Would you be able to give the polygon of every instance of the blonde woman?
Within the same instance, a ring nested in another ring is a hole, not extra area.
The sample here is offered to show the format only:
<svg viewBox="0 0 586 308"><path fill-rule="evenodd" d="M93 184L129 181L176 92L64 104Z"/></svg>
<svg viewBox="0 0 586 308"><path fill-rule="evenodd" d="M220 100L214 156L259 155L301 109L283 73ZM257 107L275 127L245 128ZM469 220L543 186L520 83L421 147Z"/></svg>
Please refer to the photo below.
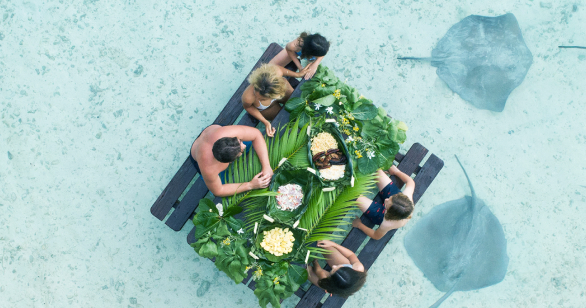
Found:
<svg viewBox="0 0 586 308"><path fill-rule="evenodd" d="M295 72L273 64L263 64L259 68L252 72L248 79L250 84L245 90L241 98L244 109L251 115L265 125L267 136L273 137L276 129L272 127L270 121L273 120L278 113L282 108L280 104L284 104L289 98L293 91L292 87L284 77L289 77L301 78L307 73L307 68L299 72Z"/></svg>

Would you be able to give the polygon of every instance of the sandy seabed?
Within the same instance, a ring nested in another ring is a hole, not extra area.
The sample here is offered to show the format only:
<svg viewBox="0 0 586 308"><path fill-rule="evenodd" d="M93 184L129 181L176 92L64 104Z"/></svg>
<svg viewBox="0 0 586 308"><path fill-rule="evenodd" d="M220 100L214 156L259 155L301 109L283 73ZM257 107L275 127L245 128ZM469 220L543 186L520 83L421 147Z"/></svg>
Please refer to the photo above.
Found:
<svg viewBox="0 0 586 308"><path fill-rule="evenodd" d="M303 30L322 33L333 43L323 63L392 115L409 124L408 139L402 151L417 141L444 160L446 165L417 206L414 219L392 239L370 271L367 285L347 302L346 307L427 307L442 296L409 258L402 243L405 233L436 205L469 194L467 183L453 155L457 153L471 176L479 197L485 201L504 227L510 260L508 272L502 283L475 291L454 293L441 307L582 307L586 301L586 232L583 221L586 216L586 130L583 122L586 117L586 50L558 49L558 45L586 45L586 1L558 1L302 1L110 1L102 0L0 1L0 307L257 307L256 297L243 285L236 285L185 243L190 224L176 233L151 215L148 210L187 156L192 140L215 118L270 42L285 44ZM509 12L516 15L534 61L523 83L512 93L502 114L477 109L451 91L428 63L396 61L397 56L426 56L451 26L470 14L496 16ZM284 307L293 307L298 300L294 296L284 302Z"/></svg>

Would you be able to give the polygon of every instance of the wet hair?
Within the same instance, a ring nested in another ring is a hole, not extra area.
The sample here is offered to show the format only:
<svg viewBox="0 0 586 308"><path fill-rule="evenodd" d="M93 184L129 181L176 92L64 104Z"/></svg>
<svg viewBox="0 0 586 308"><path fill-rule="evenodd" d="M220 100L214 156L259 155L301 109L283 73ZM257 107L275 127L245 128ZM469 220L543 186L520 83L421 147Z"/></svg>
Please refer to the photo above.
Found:
<svg viewBox="0 0 586 308"><path fill-rule="evenodd" d="M224 137L217 140L213 145L212 152L215 159L223 163L229 163L234 161L242 152L241 146L238 138L234 137Z"/></svg>
<svg viewBox="0 0 586 308"><path fill-rule="evenodd" d="M350 268L346 267L341 267L332 274L332 275L326 278L320 279L318 282L318 286L330 293L346 298L350 296L362 288L366 280L367 272L360 272Z"/></svg>
<svg viewBox="0 0 586 308"><path fill-rule="evenodd" d="M299 35L299 39L303 41L298 44L302 45L301 50L301 59L311 58L312 56L317 57L321 57L326 55L329 49L330 43L323 36L318 33L309 35L305 31Z"/></svg>
<svg viewBox="0 0 586 308"><path fill-rule="evenodd" d="M414 205L412 201L408 197L402 193L397 193L396 195L392 196L391 200L391 204L386 212L384 216L386 220L401 220L409 217L414 209Z"/></svg>
<svg viewBox="0 0 586 308"><path fill-rule="evenodd" d="M281 98L285 95L287 87L286 86L286 80L278 75L279 69L276 65L272 64L263 64L257 69L252 72L248 79L249 83L254 87L254 90L264 97L275 99Z"/></svg>

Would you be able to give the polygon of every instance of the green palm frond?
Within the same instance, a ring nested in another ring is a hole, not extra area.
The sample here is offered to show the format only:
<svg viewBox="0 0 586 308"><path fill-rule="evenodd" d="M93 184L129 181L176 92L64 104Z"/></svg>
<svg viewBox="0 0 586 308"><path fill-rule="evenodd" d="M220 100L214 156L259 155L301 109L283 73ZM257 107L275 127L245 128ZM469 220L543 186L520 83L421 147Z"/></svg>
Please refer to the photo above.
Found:
<svg viewBox="0 0 586 308"><path fill-rule="evenodd" d="M344 219L350 211L357 209L357 204L356 200L359 196L367 193L376 183L376 174L372 174L366 175L358 174L356 178L354 187L347 186L341 189L330 192L315 194L320 196L311 199L310 203L306 212L299 223L301 227L308 230L307 234L304 240L304 246L314 253L323 253L322 249L314 247L306 247L312 243L321 240L331 240L343 238L343 235L332 234L336 231L346 231L338 227L350 223Z"/></svg>

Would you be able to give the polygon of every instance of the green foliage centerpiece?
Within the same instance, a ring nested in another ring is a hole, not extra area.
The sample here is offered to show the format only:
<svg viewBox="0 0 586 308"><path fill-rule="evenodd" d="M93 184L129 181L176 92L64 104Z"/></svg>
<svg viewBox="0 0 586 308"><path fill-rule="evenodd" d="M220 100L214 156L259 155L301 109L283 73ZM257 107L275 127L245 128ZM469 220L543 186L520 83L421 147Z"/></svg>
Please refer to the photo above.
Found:
<svg viewBox="0 0 586 308"><path fill-rule="evenodd" d="M210 199L202 199L193 221L196 228L195 236L198 240L191 245L200 256L213 259L217 267L238 284L251 272L256 285L255 294L259 300L260 306L265 307L269 302L274 307L280 307L280 302L294 293L307 279L307 272L301 265L321 256L326 250L315 246L315 241L344 239L342 226L351 224L349 213L357 208L356 198L375 187L375 171L381 167L388 168L392 163L401 143L405 140L406 125L402 122L388 118L384 109L375 107L371 101L358 94L357 90L340 81L327 67L320 66L313 78L302 86L301 97L291 99L285 106L294 120L279 128L274 138L266 139L271 166L275 172L271 186L267 189L246 192L223 198L221 203L214 205ZM344 176L334 181L325 181L319 177L320 173L311 151L312 139L321 132L326 132L334 137L337 150L334 156L327 156L327 164L344 155ZM261 169L260 162L252 150L232 163L225 173L225 183L240 183L250 181ZM292 210L284 210L277 206L278 187L289 184L300 185L303 192L302 204Z"/></svg>

